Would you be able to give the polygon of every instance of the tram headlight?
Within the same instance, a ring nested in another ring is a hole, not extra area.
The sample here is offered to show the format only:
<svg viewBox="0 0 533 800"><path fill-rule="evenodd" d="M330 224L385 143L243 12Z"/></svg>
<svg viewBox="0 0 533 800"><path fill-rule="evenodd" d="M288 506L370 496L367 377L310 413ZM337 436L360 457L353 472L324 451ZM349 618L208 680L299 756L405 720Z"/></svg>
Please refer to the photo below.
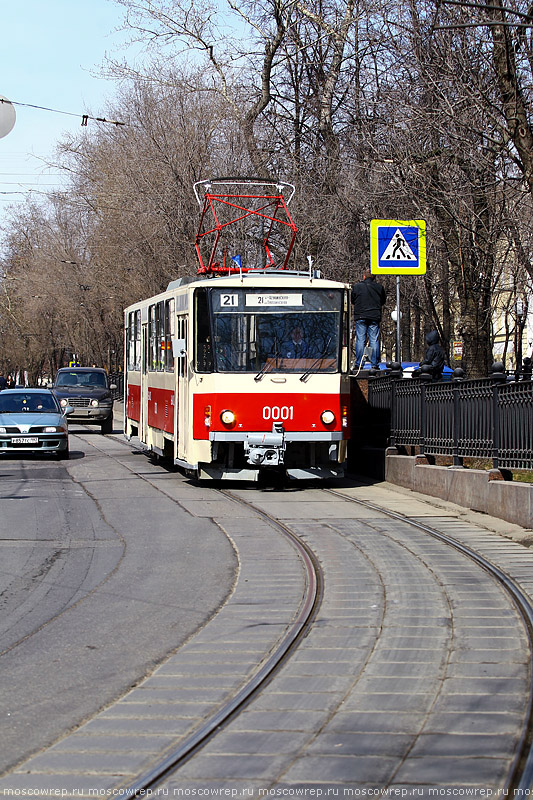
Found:
<svg viewBox="0 0 533 800"><path fill-rule="evenodd" d="M324 410L321 415L321 419L324 424L328 425L332 424L335 420L335 414L330 410Z"/></svg>
<svg viewBox="0 0 533 800"><path fill-rule="evenodd" d="M234 424L236 419L236 415L230 410L225 410L220 413L220 418L223 424L230 425Z"/></svg>

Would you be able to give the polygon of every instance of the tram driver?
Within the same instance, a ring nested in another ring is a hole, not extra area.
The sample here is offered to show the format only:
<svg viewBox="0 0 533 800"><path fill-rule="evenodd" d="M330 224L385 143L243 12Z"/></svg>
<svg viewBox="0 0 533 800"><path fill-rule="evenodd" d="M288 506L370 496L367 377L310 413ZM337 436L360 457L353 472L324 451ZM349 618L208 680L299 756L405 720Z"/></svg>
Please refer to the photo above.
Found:
<svg viewBox="0 0 533 800"><path fill-rule="evenodd" d="M297 326L291 330L289 338L286 342L283 343L281 355L284 358L298 359L307 357L309 349L307 342L305 341L301 327Z"/></svg>

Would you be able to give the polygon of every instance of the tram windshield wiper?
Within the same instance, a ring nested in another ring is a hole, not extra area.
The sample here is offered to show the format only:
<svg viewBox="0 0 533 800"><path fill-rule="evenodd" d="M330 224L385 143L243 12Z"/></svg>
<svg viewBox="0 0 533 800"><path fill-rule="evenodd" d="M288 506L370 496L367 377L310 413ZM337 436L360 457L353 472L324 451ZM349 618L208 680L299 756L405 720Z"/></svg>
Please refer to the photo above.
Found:
<svg viewBox="0 0 533 800"><path fill-rule="evenodd" d="M272 370L278 361L278 342L276 337L275 342L275 350L274 357L268 357L260 371L254 376L254 381L259 382L263 376L263 375Z"/></svg>
<svg viewBox="0 0 533 800"><path fill-rule="evenodd" d="M332 337L330 336L326 343L325 347L324 347L319 356L315 359L311 365L306 371L300 378L300 381L305 381L313 371L316 365L325 357L328 352Z"/></svg>

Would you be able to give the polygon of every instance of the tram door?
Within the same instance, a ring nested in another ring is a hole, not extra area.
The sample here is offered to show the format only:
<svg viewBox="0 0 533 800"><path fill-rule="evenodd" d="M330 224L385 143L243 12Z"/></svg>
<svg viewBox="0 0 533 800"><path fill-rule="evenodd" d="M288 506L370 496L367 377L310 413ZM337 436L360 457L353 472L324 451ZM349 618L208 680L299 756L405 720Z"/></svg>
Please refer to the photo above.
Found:
<svg viewBox="0 0 533 800"><path fill-rule="evenodd" d="M148 310L146 306L141 309L141 330L142 348L140 399L140 415L139 436L140 442L147 443L148 439L148 375L149 347Z"/></svg>
<svg viewBox="0 0 533 800"><path fill-rule="evenodd" d="M176 376L175 413L176 417L175 426L175 452L178 459L187 461L187 433L188 411L188 393L189 373L187 349L187 324L188 318L186 314L179 314L177 318L177 325L176 332L177 336L176 349Z"/></svg>

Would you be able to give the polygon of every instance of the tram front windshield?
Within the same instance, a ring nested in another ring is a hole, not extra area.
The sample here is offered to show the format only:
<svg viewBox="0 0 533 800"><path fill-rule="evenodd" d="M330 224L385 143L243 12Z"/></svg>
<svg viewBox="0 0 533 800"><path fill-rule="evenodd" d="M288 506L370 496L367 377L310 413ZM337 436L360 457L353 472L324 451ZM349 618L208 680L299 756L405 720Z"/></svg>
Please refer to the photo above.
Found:
<svg viewBox="0 0 533 800"><path fill-rule="evenodd" d="M210 307L211 313L214 369L221 372L300 372L308 370L315 372L336 372L339 368L343 298L342 290L307 289L269 290L256 288L240 289L211 289Z"/></svg>

